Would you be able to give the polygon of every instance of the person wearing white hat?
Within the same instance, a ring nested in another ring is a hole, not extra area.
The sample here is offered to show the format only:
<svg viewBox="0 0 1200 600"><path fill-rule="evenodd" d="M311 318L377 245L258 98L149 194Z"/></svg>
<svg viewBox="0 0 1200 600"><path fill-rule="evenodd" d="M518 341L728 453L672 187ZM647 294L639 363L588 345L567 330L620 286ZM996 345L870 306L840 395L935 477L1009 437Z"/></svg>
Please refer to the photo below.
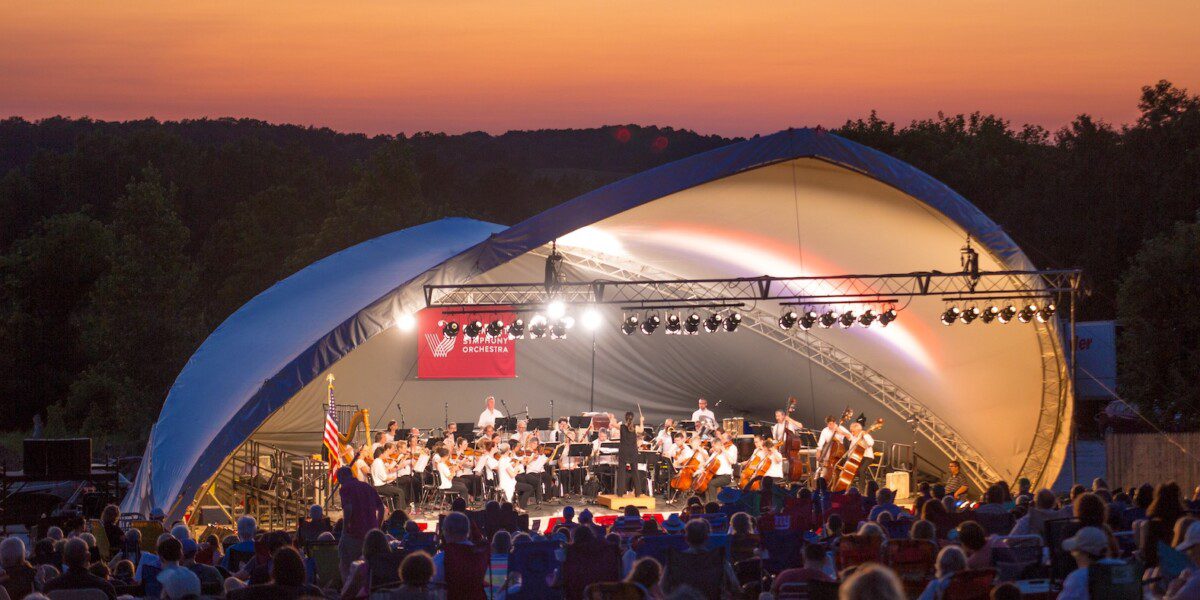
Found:
<svg viewBox="0 0 1200 600"><path fill-rule="evenodd" d="M1167 600L1179 600L1191 598L1200 598L1200 568L1187 568L1169 584L1165 598ZM1200 522L1192 522L1185 533L1184 539L1175 548L1186 554L1193 564L1200 565Z"/></svg>
<svg viewBox="0 0 1200 600"><path fill-rule="evenodd" d="M1072 554L1076 561L1078 568L1070 573L1064 580L1062 591L1058 597L1059 600L1086 600L1090 598L1088 587L1088 568L1094 564L1123 564L1119 560L1107 558L1109 547L1108 537L1102 529L1092 526L1088 526L1080 529L1074 536L1063 541L1062 548Z"/></svg>

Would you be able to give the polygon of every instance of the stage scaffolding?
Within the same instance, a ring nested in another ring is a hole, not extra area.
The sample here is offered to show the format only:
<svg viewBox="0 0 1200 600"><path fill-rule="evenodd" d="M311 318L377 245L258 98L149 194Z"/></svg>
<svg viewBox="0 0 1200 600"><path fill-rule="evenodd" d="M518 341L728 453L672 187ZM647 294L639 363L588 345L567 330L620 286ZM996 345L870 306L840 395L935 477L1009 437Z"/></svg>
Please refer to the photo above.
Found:
<svg viewBox="0 0 1200 600"><path fill-rule="evenodd" d="M776 325L777 315L753 304L759 301L772 301L799 308L810 307L820 313L828 305L868 305L899 309L900 298L935 297L948 303L977 302L1007 303L1050 302L1066 309L1067 324L1060 332L1056 326L1062 316L1056 316L1048 323L1035 323L1042 351L1044 389L1039 419L1027 459L1016 477L1027 477L1037 485L1050 486L1043 476L1063 426L1070 427L1068 405L1074 393L1075 353L1075 313L1083 271L1076 269L1009 271L980 271L967 260L961 272L926 271L903 273L818 276L687 279L618 257L545 248L532 253L549 258L553 251L573 265L605 276L591 281L564 281L549 271L545 282L424 285L425 306L443 308L447 313L538 312L554 301L573 307L608 305L630 310L709 308L716 310L736 310L743 316L742 327L764 336L834 374L906 420L914 430L947 456L959 458L965 474L981 489L1006 478L946 422L885 376L832 345L797 328L785 330ZM963 255L970 256L969 243Z"/></svg>

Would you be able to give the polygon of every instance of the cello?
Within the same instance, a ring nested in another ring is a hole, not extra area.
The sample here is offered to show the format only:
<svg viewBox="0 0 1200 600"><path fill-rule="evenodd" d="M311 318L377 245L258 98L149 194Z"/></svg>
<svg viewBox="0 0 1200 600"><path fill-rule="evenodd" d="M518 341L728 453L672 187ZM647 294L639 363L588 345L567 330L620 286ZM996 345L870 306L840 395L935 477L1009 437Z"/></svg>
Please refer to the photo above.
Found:
<svg viewBox="0 0 1200 600"><path fill-rule="evenodd" d="M670 483L670 488L681 491L687 491L692 489L696 472L700 467L700 461L699 454L700 448L698 443L693 448L693 454L686 460Z"/></svg>
<svg viewBox="0 0 1200 600"><path fill-rule="evenodd" d="M825 478L828 483L832 475L836 473L841 459L846 452L844 444L839 439L841 435L840 431L833 435L821 450L817 460L817 468L814 472L814 478ZM837 425L840 430L842 424L853 416L853 408L847 407Z"/></svg>
<svg viewBox="0 0 1200 600"><path fill-rule="evenodd" d="M720 467L720 454L724 452L724 445L714 442L708 460L703 469L696 477L692 490L696 493L702 493L707 490L712 480L716 475Z"/></svg>
<svg viewBox="0 0 1200 600"><path fill-rule="evenodd" d="M770 456L772 449L770 440L764 440L762 446L742 471L739 487L745 492L762 490L762 481L769 471L772 463Z"/></svg>
<svg viewBox="0 0 1200 600"><path fill-rule="evenodd" d="M805 478L806 462L802 454L803 443L799 435L788 426L785 419L784 426L784 439L782 443L781 453L787 461L787 470L784 474L785 478L791 481L801 481ZM790 418L790 414L794 412L798 400L794 397L789 397L786 412L787 417Z"/></svg>
<svg viewBox="0 0 1200 600"><path fill-rule="evenodd" d="M862 437L882 427L885 421L880 417L871 427L866 429L851 441L851 446L845 455L844 462L837 479L829 488L831 492L845 491L849 488L860 466L867 447Z"/></svg>
<svg viewBox="0 0 1200 600"><path fill-rule="evenodd" d="M763 461L762 452L764 445L759 441L763 438L755 437L756 446L755 451L742 468L739 476L738 487L745 491L750 491L746 488L753 483L755 476L764 462L769 465L769 461Z"/></svg>

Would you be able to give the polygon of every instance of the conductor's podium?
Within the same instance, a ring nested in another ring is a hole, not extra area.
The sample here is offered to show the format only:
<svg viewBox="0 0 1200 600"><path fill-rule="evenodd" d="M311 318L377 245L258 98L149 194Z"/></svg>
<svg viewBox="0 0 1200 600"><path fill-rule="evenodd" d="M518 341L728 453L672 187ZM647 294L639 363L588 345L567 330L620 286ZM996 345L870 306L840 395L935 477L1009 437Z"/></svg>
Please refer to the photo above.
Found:
<svg viewBox="0 0 1200 600"><path fill-rule="evenodd" d="M644 494L637 496L620 496L609 494L600 494L598 497L599 504L614 510L622 510L628 506L633 506L638 508L639 512L648 511L653 511L657 505L654 496Z"/></svg>

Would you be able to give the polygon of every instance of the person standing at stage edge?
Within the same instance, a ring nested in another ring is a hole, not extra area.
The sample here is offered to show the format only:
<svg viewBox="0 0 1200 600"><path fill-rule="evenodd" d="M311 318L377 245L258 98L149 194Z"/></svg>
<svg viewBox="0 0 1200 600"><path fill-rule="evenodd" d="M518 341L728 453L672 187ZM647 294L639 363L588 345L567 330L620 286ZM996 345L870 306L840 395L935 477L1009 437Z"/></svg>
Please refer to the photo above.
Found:
<svg viewBox="0 0 1200 600"><path fill-rule="evenodd" d="M370 484L355 479L350 467L342 467L337 470L337 480L340 485L339 494L343 511L343 528L338 547L339 557L339 567L343 580L347 580L352 562L361 558L365 536L371 530L379 527L385 518L385 510L380 496Z"/></svg>
<svg viewBox="0 0 1200 600"><path fill-rule="evenodd" d="M633 425L633 413L627 411L623 422L620 427L620 434L618 453L618 464L614 488L614 493L619 496L626 495L629 488L633 489L635 495L640 495L642 491L642 481L638 471L638 440L643 432L644 420L644 415L639 425Z"/></svg>

